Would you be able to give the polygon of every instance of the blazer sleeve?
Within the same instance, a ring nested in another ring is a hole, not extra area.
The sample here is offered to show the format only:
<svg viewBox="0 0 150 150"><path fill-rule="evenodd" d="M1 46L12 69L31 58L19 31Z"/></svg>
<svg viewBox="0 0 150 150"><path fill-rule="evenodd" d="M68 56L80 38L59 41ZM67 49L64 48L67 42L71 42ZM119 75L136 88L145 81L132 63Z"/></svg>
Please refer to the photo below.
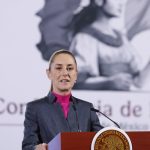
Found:
<svg viewBox="0 0 150 150"><path fill-rule="evenodd" d="M100 121L96 113L97 112L91 111L91 131L98 131L102 129L103 128L104 128L100 123ZM93 108L93 105L91 104L92 105L91 108Z"/></svg>
<svg viewBox="0 0 150 150"><path fill-rule="evenodd" d="M24 126L24 137L22 143L22 150L34 150L36 145L40 143L40 140L38 134L39 136L39 131L36 114L35 108L33 107L32 103L28 103L26 109L25 117Z"/></svg>

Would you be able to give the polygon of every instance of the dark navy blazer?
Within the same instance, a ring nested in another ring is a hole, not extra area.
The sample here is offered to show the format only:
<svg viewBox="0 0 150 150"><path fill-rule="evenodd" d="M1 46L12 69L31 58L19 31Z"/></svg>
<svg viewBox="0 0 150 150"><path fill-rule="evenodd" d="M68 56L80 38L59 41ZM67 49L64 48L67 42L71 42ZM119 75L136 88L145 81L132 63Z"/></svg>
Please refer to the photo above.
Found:
<svg viewBox="0 0 150 150"><path fill-rule="evenodd" d="M79 131L79 130L84 132L89 131L99 131L102 127L99 122L99 120L95 112L91 111L91 109L93 106L91 103L78 99L72 96L71 95L71 99L67 120L64 116L64 114L60 104L56 102L56 97L51 93L49 93L49 95L41 99L30 102L27 105L25 116L24 127L24 138L22 144L22 150L34 150L35 145L42 143L47 143L55 137L58 133L63 132L75 132Z"/></svg>

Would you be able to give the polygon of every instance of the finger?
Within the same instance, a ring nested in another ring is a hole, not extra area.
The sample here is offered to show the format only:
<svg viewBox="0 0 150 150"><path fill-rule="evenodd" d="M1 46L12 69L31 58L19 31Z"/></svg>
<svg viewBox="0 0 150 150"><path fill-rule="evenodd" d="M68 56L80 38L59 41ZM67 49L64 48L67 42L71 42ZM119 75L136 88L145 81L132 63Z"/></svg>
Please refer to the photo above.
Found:
<svg viewBox="0 0 150 150"><path fill-rule="evenodd" d="M42 143L42 144L37 145L35 150L47 150L47 144L46 143Z"/></svg>
<svg viewBox="0 0 150 150"><path fill-rule="evenodd" d="M47 150L48 146L48 144L44 143L42 143L42 145L45 149L46 150Z"/></svg>

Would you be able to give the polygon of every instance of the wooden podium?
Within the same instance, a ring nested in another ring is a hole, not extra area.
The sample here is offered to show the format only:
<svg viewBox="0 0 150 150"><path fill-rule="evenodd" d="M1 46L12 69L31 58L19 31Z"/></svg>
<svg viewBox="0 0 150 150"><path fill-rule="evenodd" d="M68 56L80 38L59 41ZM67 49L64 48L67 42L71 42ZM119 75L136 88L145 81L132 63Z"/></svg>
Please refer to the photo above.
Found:
<svg viewBox="0 0 150 150"><path fill-rule="evenodd" d="M65 132L63 133L59 133L53 140L49 142L48 147L49 149L47 150L89 150L91 149L91 145L93 138L96 133L94 132ZM139 132L126 132L130 138L132 143L133 148L131 149L136 150L150 150L150 132L146 132L143 131Z"/></svg>

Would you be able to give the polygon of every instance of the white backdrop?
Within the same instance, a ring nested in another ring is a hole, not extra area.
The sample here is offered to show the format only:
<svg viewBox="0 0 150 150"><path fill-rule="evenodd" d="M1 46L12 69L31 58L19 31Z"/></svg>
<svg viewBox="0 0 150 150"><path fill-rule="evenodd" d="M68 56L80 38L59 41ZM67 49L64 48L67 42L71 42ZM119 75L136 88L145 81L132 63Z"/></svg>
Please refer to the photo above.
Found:
<svg viewBox="0 0 150 150"><path fill-rule="evenodd" d="M49 82L46 76L45 70L48 65L42 58L40 53L35 46L39 41L40 39L40 34L38 28L39 18L35 16L35 13L43 6L44 2L43 0L30 1L28 0L1 0L0 3L0 72L0 139L0 143L1 149L6 150L12 149L13 150L21 150L21 143L23 136L23 124L25 108L25 103L34 99L44 96L48 93L49 87ZM104 92L96 91L98 92L90 91L73 91L76 96L92 102L95 106L119 123L123 129L128 130L150 130L150 125L149 121L150 117L150 96L149 92L139 92L141 93L133 92ZM134 45L142 54L145 59L149 56L149 47L150 31L146 31L136 37L132 41ZM112 125L111 123L106 121L102 117L102 122L106 125ZM145 87L146 90L150 87Z"/></svg>

